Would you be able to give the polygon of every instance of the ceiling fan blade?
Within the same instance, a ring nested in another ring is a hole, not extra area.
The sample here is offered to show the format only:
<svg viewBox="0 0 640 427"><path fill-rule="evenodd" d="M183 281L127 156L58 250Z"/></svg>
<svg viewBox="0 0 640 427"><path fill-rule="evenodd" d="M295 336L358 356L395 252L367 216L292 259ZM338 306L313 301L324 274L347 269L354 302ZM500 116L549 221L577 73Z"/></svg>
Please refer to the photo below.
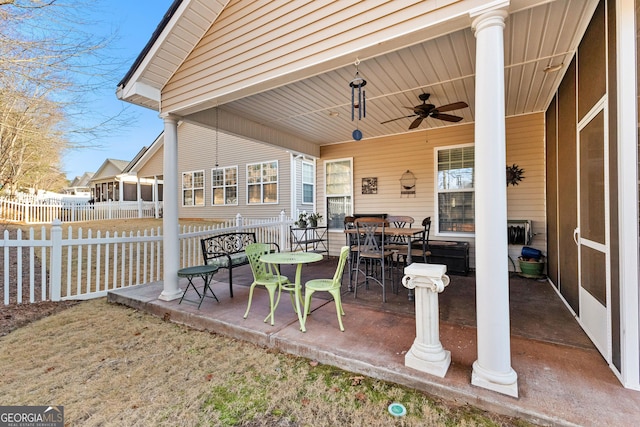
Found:
<svg viewBox="0 0 640 427"><path fill-rule="evenodd" d="M412 115L405 116L389 120L380 123L380 124L384 124L395 121L399 120L416 116L416 114L412 114Z"/></svg>
<svg viewBox="0 0 640 427"><path fill-rule="evenodd" d="M409 127L409 130L413 129L419 126L421 123L423 119L423 117L419 117L413 121Z"/></svg>
<svg viewBox="0 0 640 427"><path fill-rule="evenodd" d="M462 117L446 114L440 114L439 112L435 112L430 116L432 117L440 120L454 122L458 122L463 119Z"/></svg>
<svg viewBox="0 0 640 427"><path fill-rule="evenodd" d="M468 107L468 106L465 102L459 101L461 102L457 102L441 106L436 109L440 112L450 111Z"/></svg>

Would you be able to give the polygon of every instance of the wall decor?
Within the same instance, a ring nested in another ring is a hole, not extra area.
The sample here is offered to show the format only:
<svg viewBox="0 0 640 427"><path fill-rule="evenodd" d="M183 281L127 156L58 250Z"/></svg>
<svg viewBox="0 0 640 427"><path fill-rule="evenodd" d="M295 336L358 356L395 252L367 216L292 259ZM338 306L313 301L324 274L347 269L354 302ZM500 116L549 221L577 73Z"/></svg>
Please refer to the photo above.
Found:
<svg viewBox="0 0 640 427"><path fill-rule="evenodd" d="M362 194L377 194L377 177L368 177L366 178L362 178Z"/></svg>
<svg viewBox="0 0 640 427"><path fill-rule="evenodd" d="M405 195L405 196L409 197L411 195L415 197L416 191L415 186L417 181L414 174L408 169L400 178L401 188L401 196Z"/></svg>
<svg viewBox="0 0 640 427"><path fill-rule="evenodd" d="M512 186L518 185L520 181L524 178L523 174L525 169L519 168L517 164L513 164L512 166L506 166L506 182L507 186L511 184Z"/></svg>

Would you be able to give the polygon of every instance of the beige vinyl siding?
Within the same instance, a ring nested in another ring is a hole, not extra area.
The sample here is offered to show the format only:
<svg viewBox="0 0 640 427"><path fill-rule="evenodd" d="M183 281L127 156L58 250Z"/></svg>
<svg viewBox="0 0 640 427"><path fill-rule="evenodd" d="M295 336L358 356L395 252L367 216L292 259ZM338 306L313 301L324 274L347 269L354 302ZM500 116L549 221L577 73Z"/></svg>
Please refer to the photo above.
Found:
<svg viewBox="0 0 640 427"><path fill-rule="evenodd" d="M239 212L243 217L256 218L273 217L278 215L283 209L288 216L291 208L290 194L291 188L290 177L291 171L289 154L284 150L276 148L272 146L226 134L218 133L218 166L223 167L238 166L238 205L229 205L211 206L211 171L216 165L216 131L188 123L183 123L178 129L178 171L181 177L182 172L205 169L205 207L183 207L180 199L179 208L179 218L233 219ZM277 160L278 164L278 203L247 206L246 165L252 163L263 162Z"/></svg>
<svg viewBox="0 0 640 427"><path fill-rule="evenodd" d="M517 164L520 168L524 169L523 180L516 186L508 185L507 190L507 199L508 219L527 219L532 220L534 236L529 246L539 249L547 254L546 192L545 179L545 145L544 112L510 118L507 122L506 134L507 140L506 155L507 165ZM509 245L509 253L517 267L517 258L520 254L522 245Z"/></svg>
<svg viewBox="0 0 640 427"><path fill-rule="evenodd" d="M318 208L325 216L324 162L333 159L353 157L353 200L354 213L386 213L392 215L408 215L414 217L418 228L423 218L430 216L435 222L435 148L474 143L474 124L465 124L343 144L321 146L321 159L317 168L317 194ZM523 181L517 186L508 188L508 219L534 219L534 230L537 234L532 245L546 252L546 228L544 194L544 117L541 113L508 118L506 124L507 148L507 164L516 163L525 170ZM473 236L442 234L437 233L432 225L431 240L453 240L470 242L470 265L475 268L475 244ZM400 177L408 170L412 171L417 180L415 197L400 194ZM361 183L364 177L378 177L378 194L362 194ZM346 240L342 232L332 232L330 237L331 253L335 255ZM510 250L516 257L515 252L519 254L521 247L510 246Z"/></svg>
<svg viewBox="0 0 640 427"><path fill-rule="evenodd" d="M122 170L110 162L106 162L103 167L98 174L92 177L92 181L96 182L95 181L103 179L111 179L117 175L121 174Z"/></svg>
<svg viewBox="0 0 640 427"><path fill-rule="evenodd" d="M363 2L354 0L326 1L259 2L246 0L231 0L227 6L162 90L162 111L174 111L240 90L248 90L255 85L279 86L282 76L315 67L332 69L345 63L329 64L342 55L386 42L400 34L405 34L443 22L448 18L459 18L465 4L457 0L430 2L418 0L399 4L395 2Z"/></svg>
<svg viewBox="0 0 640 427"><path fill-rule="evenodd" d="M139 171L137 176L148 178L158 177L159 178L163 176L163 168L164 162L162 149L158 149L153 154L150 159L146 161ZM156 142L159 143L160 141Z"/></svg>

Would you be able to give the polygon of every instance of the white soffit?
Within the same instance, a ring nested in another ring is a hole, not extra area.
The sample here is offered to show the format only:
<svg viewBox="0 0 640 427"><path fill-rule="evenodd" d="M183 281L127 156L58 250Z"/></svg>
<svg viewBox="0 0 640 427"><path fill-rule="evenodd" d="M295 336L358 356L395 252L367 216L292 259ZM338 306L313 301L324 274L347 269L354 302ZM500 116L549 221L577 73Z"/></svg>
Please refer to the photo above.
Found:
<svg viewBox="0 0 640 427"><path fill-rule="evenodd" d="M228 1L218 0L184 0L180 5L148 51L139 65L123 87L119 87L117 91L118 98L139 105L159 111L160 107L160 94L163 86L175 72L225 7Z"/></svg>

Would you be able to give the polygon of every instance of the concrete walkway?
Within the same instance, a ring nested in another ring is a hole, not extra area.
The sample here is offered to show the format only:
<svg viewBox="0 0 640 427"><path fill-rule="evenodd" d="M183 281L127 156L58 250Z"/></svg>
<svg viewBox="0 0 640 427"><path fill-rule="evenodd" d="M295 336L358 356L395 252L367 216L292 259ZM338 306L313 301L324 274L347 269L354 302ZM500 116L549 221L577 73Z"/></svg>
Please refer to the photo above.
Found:
<svg viewBox="0 0 640 427"><path fill-rule="evenodd" d="M212 287L221 302L206 298L198 311L197 303L172 301L168 302L156 299L162 290L162 282L109 291L108 300L141 310L165 319L201 330L206 330L311 359L356 373L414 388L457 404L469 404L492 412L522 418L539 425L634 426L640 423L640 392L624 389L595 348L587 346L565 345L512 335L511 346L512 366L518 375L519 395L517 399L470 385L472 364L476 359L476 329L472 326L440 320L441 341L445 349L451 351L452 363L445 377L439 378L404 366L404 356L415 338L415 316L411 313L385 310L383 306L376 307L353 303L353 295L348 293L344 297L346 314L344 318L345 332L339 332L333 301L314 297L305 333L300 332L297 317L286 294L276 310L274 327L262 321L268 313L267 291L256 289L252 308L247 319L243 319L249 290L247 286L234 286L234 298L228 298L228 284L214 281ZM234 284L239 280L234 271ZM181 283L184 290L187 282Z"/></svg>

